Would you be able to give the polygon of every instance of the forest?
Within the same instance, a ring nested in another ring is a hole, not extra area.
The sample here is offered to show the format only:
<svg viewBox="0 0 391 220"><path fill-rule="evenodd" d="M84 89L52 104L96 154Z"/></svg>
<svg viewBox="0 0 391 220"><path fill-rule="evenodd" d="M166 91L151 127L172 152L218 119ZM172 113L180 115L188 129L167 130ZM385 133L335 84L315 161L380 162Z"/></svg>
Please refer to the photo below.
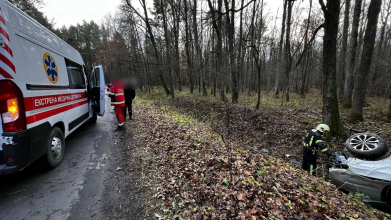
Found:
<svg viewBox="0 0 391 220"><path fill-rule="evenodd" d="M340 120L339 108L352 109L349 118L353 121L362 121L366 97L391 97L390 45L391 41L391 2L383 0L307 1L284 0L280 7L275 3L264 0L210 0L206 1L186 0L157 0L136 2L124 0L115 15L107 15L103 22L85 21L73 26L54 29L52 23L38 10L43 1L28 1L10 0L62 38L82 53L88 71L97 64L103 64L108 76L135 74L141 78L141 90L150 91L155 87L163 88L167 96L175 97L175 92L187 87L191 94L197 93L203 96L216 96L219 100L237 103L241 95L257 93L256 109L261 106L261 91L274 94L276 98L283 99L289 103L292 92L304 98L312 91L321 91L323 99L323 121L331 125L333 134L344 135ZM391 101L387 119L391 120Z"/></svg>
<svg viewBox="0 0 391 220"><path fill-rule="evenodd" d="M115 14L109 14L101 21L82 21L78 24L56 28L55 21L46 17L40 9L45 7L45 0L8 0L81 52L88 73L97 65L103 65L108 85L113 78L136 75L140 82L133 108L135 120L125 122L126 132L116 136L121 158L111 180L119 184L121 205L110 207L104 212L119 219L128 219L131 212L142 219L390 219L389 208L387 213L363 204L364 195L360 193L344 194L330 181L328 165L331 157L319 156L316 176L306 173L296 165L303 157L303 139L308 131L321 123L330 125L331 131L325 141L331 153L345 151L345 140L353 131L345 128L356 128L381 135L382 141L391 139L391 0L270 0L122 0ZM135 193L140 199L134 204L142 203L142 211L132 210L133 206L121 206L123 201L130 203ZM110 162L110 155L103 159Z"/></svg>

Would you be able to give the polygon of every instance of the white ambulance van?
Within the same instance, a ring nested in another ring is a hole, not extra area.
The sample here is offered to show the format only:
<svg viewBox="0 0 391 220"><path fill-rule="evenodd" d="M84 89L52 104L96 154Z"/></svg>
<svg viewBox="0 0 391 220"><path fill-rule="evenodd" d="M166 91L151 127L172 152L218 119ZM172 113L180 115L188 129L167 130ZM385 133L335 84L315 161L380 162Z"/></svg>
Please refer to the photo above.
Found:
<svg viewBox="0 0 391 220"><path fill-rule="evenodd" d="M10 174L21 170L38 159L42 159L48 167L55 167L60 164L64 155L65 145L65 138L87 121L95 123L98 115L103 117L105 108L105 86L104 75L102 66L96 67L87 79L83 60L79 52L27 15L6 0L0 0L0 175Z"/></svg>

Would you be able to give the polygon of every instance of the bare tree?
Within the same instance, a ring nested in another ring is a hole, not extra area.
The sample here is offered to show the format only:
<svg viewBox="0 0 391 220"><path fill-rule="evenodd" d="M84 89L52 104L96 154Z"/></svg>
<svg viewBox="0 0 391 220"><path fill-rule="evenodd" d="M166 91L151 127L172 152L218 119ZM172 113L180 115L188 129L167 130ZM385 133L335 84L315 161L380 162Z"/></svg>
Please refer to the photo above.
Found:
<svg viewBox="0 0 391 220"><path fill-rule="evenodd" d="M198 61L197 72L200 72L199 77L199 89L201 93L201 89L204 96L208 94L207 93L205 85L204 76L203 57L202 50L200 44L198 27L197 23L197 0L194 0L193 3L193 11L192 9L193 17L193 25L194 39L196 50L196 56ZM201 37L202 35L202 26L201 28Z"/></svg>
<svg viewBox="0 0 391 220"><path fill-rule="evenodd" d="M230 61L231 77L232 99L232 103L238 103L239 94L238 85L238 81L236 68L235 55L235 43L234 45L235 37L235 0L232 0L230 8L228 0L224 0L226 10L227 10L226 14L227 28L228 42ZM229 11L231 11L231 16L229 12Z"/></svg>
<svg viewBox="0 0 391 220"><path fill-rule="evenodd" d="M331 131L331 135L338 135L342 136L346 135L346 131L345 131L340 118L338 97L337 93L336 76L336 71L337 65L336 61L337 45L337 39L339 22L340 6L340 0L328 0L326 6L323 0L319 0L325 18L324 31L323 60L323 120L325 123L330 125Z"/></svg>
<svg viewBox="0 0 391 220"><path fill-rule="evenodd" d="M355 83L351 116L350 115L351 120L358 121L364 120L363 115L363 109L367 88L367 82L370 68L372 61L373 52L374 50L377 31L377 25L382 3L382 0L372 0L369 6L367 27L365 33L363 51L360 64L358 68L357 79Z"/></svg>
<svg viewBox="0 0 391 220"><path fill-rule="evenodd" d="M284 89L286 100L287 101L289 101L290 80L290 75L292 59L291 50L291 35L292 17L292 13L293 5L295 0L288 0L288 6L287 24L285 50L285 74L284 79L285 77L284 84Z"/></svg>
<svg viewBox="0 0 391 220"><path fill-rule="evenodd" d="M185 31L185 48L187 60L187 69L189 77L190 85L190 92L193 93L194 91L194 74L193 76L194 69L191 54L191 41L192 43L191 37L189 21L188 15L189 11L188 4L188 0L184 0L184 11Z"/></svg>
<svg viewBox="0 0 391 220"><path fill-rule="evenodd" d="M240 12L239 32L239 43L238 50L239 50L237 58L237 75L238 85L240 82L240 77L242 76L244 67L243 67L245 56L244 56L246 52L245 49L245 44L243 38L243 14L244 0L241 0L241 6L242 10ZM240 90L239 84L238 86L238 90Z"/></svg>
<svg viewBox="0 0 391 220"><path fill-rule="evenodd" d="M182 0L174 1L176 0L168 0L169 5L170 4L172 11L172 16L173 20L172 24L173 26L172 30L174 37L174 46L175 50L174 55L174 61L173 66L174 64L174 70L177 78L178 90L182 92L181 71L180 53L179 44L180 22L181 6Z"/></svg>
<svg viewBox="0 0 391 220"><path fill-rule="evenodd" d="M275 91L275 95L277 96L279 95L280 85L280 80L281 70L283 58L283 46L285 30L285 26L286 16L287 6L288 0L284 0L284 8L283 12L282 25L280 39L278 53L278 60L276 70L276 74Z"/></svg>
<svg viewBox="0 0 391 220"><path fill-rule="evenodd" d="M224 85L225 80L222 73L223 56L222 41L222 32L221 34L222 26L222 15L221 17L222 11L222 0L217 0L218 4L218 7L217 12L214 8L212 4L211 0L208 0L208 3L212 18L212 21L213 27L216 33L217 39L217 64L216 66L219 78L218 81L218 85L220 92L220 97L222 101L226 101L226 99L224 91Z"/></svg>
<svg viewBox="0 0 391 220"><path fill-rule="evenodd" d="M385 3L382 11L381 14L382 25L380 33L380 39L378 43L377 48L376 57L374 61L374 66L372 76L370 82L371 80L369 91L369 95L373 95L374 91L376 87L376 82L379 76L380 71L381 73L381 68L383 60L382 58L384 51L385 53L386 46L384 45L385 39L386 30L388 23L389 16L391 15L391 2L387 2L389 3Z"/></svg>
<svg viewBox="0 0 391 220"><path fill-rule="evenodd" d="M358 41L358 34L361 14L362 0L356 0L355 6L354 9L354 14L353 18L352 29L349 45L347 56L346 74L345 81L344 91L343 102L344 107L349 108L351 107L353 90L354 82L354 72L356 60L356 56Z"/></svg>
<svg viewBox="0 0 391 220"><path fill-rule="evenodd" d="M307 92L308 78L308 67L310 59L310 50L305 51L309 40L308 34L309 32L311 21L312 6L313 2L314 1L310 0L309 13L308 12L307 25L305 35L304 44L305 46L303 50L304 61L303 68L302 85L300 91L300 95L304 98Z"/></svg>
<svg viewBox="0 0 391 220"><path fill-rule="evenodd" d="M344 85L346 66L346 54L348 38L348 34L350 15L350 8L351 0L346 0L345 3L344 25L343 27L342 46L340 54L340 60L337 78L338 92L340 98L342 98L344 93L343 91L344 89Z"/></svg>
<svg viewBox="0 0 391 220"><path fill-rule="evenodd" d="M170 89L171 90L170 93L172 98L174 99L175 97L174 86L172 78L172 72L171 55L171 42L170 37L168 31L167 17L166 13L167 9L166 9L168 4L162 0L159 2L161 3L162 11L164 33L166 46L166 59L167 65L168 74Z"/></svg>
<svg viewBox="0 0 391 220"><path fill-rule="evenodd" d="M149 37L153 46L155 59L156 59L158 71L158 76L167 96L170 95L170 91L167 86L163 75L162 67L162 63L160 55L154 35L152 29L149 19L145 0L140 0L140 3L142 7L144 12L144 16L143 16L131 5L130 0L125 0L126 5L143 20L146 26L148 34Z"/></svg>

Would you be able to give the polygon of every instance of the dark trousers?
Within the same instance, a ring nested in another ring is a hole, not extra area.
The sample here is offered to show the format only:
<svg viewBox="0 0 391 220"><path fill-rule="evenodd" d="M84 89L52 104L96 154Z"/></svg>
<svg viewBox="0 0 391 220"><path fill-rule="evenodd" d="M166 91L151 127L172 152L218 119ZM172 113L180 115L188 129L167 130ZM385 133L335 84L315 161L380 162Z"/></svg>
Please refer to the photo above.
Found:
<svg viewBox="0 0 391 220"><path fill-rule="evenodd" d="M132 104L133 100L131 99L127 100L125 100L125 104L124 115L125 120L126 120L127 112L128 112L130 120L131 118L132 120Z"/></svg>
<svg viewBox="0 0 391 220"><path fill-rule="evenodd" d="M302 169L307 171L308 172L313 175L315 175L317 166L317 161L316 163L317 157L317 152L314 153L313 150L312 150L307 147L303 147L303 156Z"/></svg>

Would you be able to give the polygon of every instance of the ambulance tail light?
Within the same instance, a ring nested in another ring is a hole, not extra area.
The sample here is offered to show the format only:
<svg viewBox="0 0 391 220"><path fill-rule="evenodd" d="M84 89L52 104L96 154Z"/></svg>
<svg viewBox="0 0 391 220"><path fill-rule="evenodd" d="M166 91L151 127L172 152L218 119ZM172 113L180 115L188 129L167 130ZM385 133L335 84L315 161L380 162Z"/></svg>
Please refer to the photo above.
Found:
<svg viewBox="0 0 391 220"><path fill-rule="evenodd" d="M11 81L5 80L7 81L0 81L0 112L3 129L4 132L16 132L26 130L26 119L24 107L23 97L22 93L18 87Z"/></svg>
<svg viewBox="0 0 391 220"><path fill-rule="evenodd" d="M17 98L12 98L14 99L7 100L7 104L8 112L4 113L2 113L2 119L4 123L10 123L16 121L19 117L19 113L18 102Z"/></svg>

